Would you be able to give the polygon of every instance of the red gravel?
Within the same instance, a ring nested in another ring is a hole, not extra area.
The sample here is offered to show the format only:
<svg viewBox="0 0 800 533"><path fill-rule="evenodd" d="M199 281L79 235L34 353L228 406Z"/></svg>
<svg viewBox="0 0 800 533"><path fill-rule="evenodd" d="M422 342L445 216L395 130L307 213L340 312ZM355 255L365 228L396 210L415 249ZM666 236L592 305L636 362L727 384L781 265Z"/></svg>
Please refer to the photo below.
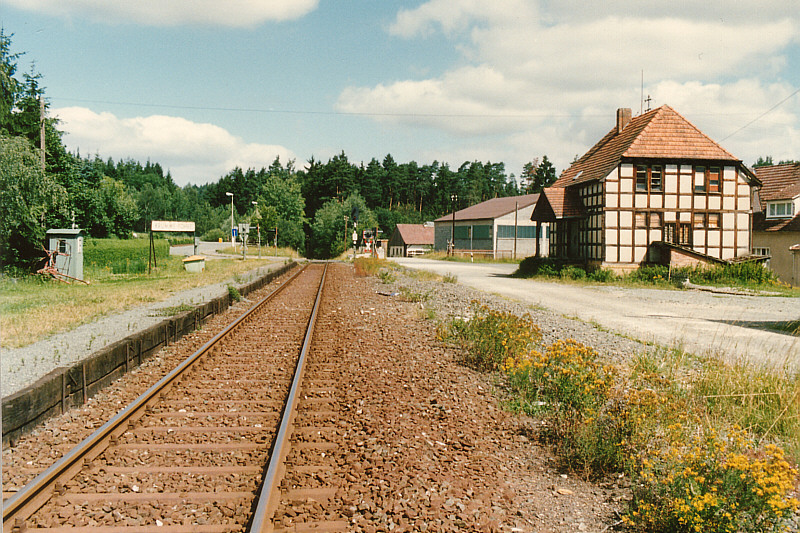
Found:
<svg viewBox="0 0 800 533"><path fill-rule="evenodd" d="M613 523L616 493L557 472L549 453L526 438L531 423L500 411L491 378L456 364L456 353L434 341L435 324L421 317L418 305L375 294L379 286L374 278L356 278L350 266L334 265L331 290L320 312L327 325L317 340L337 355L339 376L334 390L335 420L324 423L339 428L331 437L339 446L331 455L331 469L317 479L317 486L337 488L333 507L325 509L311 502L292 502L300 515L311 509L327 513L328 518L348 520L351 531L535 531L540 532L601 531ZM192 352L240 312L241 308L222 315L109 388L87 405L54 420L4 453L4 488L31 478L139 394L162 373ZM143 478L128 476L124 479L142 481L141 486L159 485L159 474ZM228 504L231 517L241 512L234 501ZM153 509L141 508L141 517L155 516ZM132 467L137 458L127 453Z"/></svg>

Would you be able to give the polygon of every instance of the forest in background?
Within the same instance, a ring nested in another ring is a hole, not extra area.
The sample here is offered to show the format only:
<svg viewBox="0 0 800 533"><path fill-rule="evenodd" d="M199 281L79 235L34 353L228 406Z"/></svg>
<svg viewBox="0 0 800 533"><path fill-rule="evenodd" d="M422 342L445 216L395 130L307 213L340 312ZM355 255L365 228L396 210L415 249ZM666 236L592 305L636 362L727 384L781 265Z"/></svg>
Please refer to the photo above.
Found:
<svg viewBox="0 0 800 533"><path fill-rule="evenodd" d="M77 226L93 237L129 238L138 232L146 232L151 220L194 220L198 235L214 240L231 235L231 194L235 221L259 224L266 238L277 228L278 246L291 247L312 258L336 257L346 248L344 217L359 212L359 228L379 227L387 238L398 223L421 223L490 198L536 192L554 180L557 173L545 156L525 165L520 175L521 188L512 174L508 176L503 163L471 161L452 169L447 162L397 162L390 154L366 162L351 162L343 151L325 162L312 158L300 168L295 161L268 160L261 169L234 168L215 183L179 187L158 162L114 159L69 152L63 142L57 119L48 116L49 107L41 77L33 65L20 75L17 68L23 54L12 52L12 36L0 31L0 82L3 96L0 105L0 259L4 268L32 269L44 256L42 246L47 228ZM42 131L45 145L43 162L41 146Z"/></svg>

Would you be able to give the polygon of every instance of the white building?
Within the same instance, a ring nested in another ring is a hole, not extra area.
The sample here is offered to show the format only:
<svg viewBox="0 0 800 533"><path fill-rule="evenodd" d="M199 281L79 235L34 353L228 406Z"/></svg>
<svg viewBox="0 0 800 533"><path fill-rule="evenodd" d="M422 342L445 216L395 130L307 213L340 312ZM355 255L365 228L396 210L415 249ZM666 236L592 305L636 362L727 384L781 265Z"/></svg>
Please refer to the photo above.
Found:
<svg viewBox="0 0 800 533"><path fill-rule="evenodd" d="M455 253L462 255L474 254L496 258L522 258L537 254L545 257L548 253L549 225L531 221L531 216L539 195L534 194L522 196L495 198L446 215L434 221L435 225L435 250L444 252L448 250L448 244L453 240Z"/></svg>

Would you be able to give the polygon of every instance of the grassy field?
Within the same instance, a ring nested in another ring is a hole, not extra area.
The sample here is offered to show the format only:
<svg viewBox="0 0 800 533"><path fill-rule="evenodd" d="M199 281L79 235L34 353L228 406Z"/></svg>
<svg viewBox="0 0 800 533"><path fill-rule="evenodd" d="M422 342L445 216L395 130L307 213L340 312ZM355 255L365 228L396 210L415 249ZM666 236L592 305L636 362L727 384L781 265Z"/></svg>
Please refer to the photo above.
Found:
<svg viewBox="0 0 800 533"><path fill-rule="evenodd" d="M182 257L170 257L165 261L159 261L159 268L150 274L113 274L111 269L91 266L85 268L85 277L90 284L65 284L32 276L16 279L0 278L0 344L5 348L13 348L27 345L55 333L66 331L102 316L140 305L165 300L176 292L235 279L246 272L274 261L269 256L260 261L249 255L246 263L238 259L208 260L204 273L189 273L183 270Z"/></svg>

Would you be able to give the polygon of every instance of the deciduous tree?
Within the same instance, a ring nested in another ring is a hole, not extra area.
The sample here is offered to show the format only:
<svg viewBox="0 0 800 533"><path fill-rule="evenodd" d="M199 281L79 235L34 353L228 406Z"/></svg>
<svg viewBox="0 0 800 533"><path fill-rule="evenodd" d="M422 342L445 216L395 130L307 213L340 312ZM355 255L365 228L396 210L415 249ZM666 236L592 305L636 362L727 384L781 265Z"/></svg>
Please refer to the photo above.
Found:
<svg viewBox="0 0 800 533"><path fill-rule="evenodd" d="M12 137L0 133L0 207L0 257L5 266L32 268L43 255L41 247L44 242L46 229L54 225L58 225L66 219L67 212L67 196L63 187L41 169L39 156L28 140L21 137Z"/></svg>

